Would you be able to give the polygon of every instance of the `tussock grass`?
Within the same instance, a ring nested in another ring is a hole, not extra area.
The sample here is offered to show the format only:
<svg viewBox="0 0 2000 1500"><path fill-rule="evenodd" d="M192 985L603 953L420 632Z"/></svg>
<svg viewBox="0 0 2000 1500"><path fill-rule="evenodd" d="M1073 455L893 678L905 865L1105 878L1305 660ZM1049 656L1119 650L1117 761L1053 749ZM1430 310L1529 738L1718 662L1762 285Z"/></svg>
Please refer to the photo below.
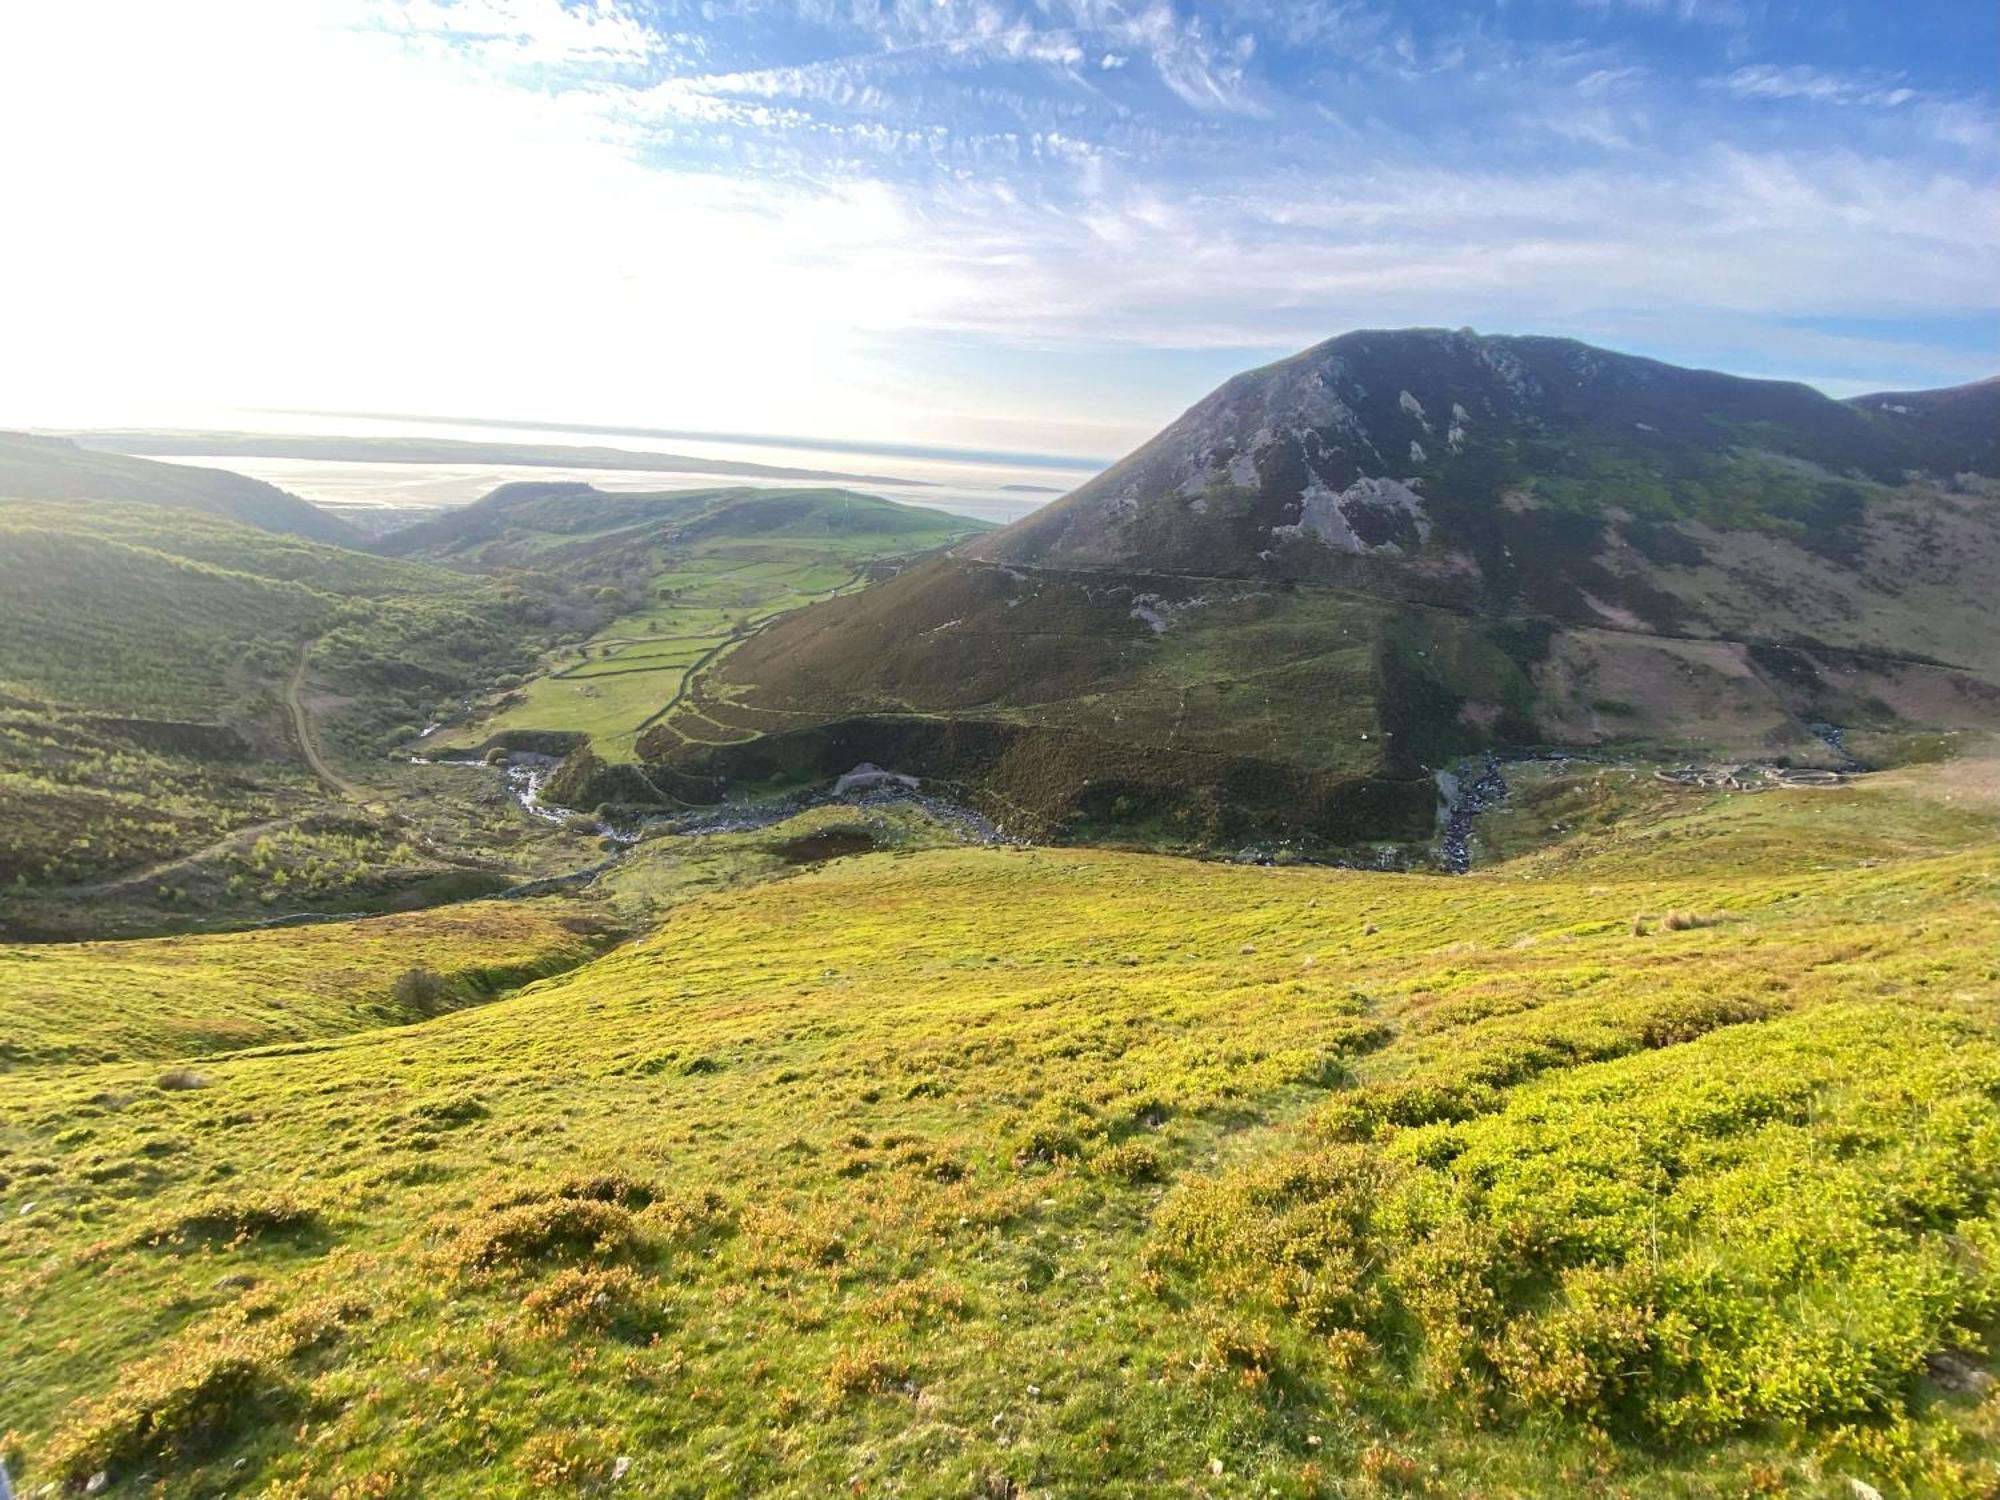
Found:
<svg viewBox="0 0 2000 1500"><path fill-rule="evenodd" d="M149 1246L180 1244L196 1240L225 1241L234 1246L264 1235L293 1233L314 1227L321 1221L318 1207L285 1192L216 1193L209 1195L140 1231L137 1242Z"/></svg>

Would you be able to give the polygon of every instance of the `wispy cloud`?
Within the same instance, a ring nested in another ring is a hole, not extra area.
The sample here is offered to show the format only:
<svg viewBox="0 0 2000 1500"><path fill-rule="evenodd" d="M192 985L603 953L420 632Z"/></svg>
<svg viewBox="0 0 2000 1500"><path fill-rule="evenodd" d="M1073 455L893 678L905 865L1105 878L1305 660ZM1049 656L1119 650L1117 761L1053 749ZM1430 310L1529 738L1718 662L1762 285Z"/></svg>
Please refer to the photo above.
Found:
<svg viewBox="0 0 2000 1500"><path fill-rule="evenodd" d="M1807 100L1817 103L1848 104L1879 108L1897 108L1918 99L1921 95L1894 75L1845 75L1799 64L1788 65L1761 64L1739 68L1722 80L1722 87L1741 98Z"/></svg>

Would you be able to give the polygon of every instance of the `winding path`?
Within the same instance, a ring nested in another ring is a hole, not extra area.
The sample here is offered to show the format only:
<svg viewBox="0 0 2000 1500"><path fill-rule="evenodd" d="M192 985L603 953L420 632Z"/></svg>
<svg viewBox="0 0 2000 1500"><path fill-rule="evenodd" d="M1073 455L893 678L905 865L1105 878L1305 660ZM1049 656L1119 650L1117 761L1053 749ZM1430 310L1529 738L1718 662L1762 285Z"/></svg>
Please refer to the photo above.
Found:
<svg viewBox="0 0 2000 1500"><path fill-rule="evenodd" d="M364 802L369 798L365 790L336 771L321 753L314 735L309 712L302 698L308 655L315 642L309 640L301 645L295 666L286 686L284 697L303 756L318 779L330 790L349 801Z"/></svg>

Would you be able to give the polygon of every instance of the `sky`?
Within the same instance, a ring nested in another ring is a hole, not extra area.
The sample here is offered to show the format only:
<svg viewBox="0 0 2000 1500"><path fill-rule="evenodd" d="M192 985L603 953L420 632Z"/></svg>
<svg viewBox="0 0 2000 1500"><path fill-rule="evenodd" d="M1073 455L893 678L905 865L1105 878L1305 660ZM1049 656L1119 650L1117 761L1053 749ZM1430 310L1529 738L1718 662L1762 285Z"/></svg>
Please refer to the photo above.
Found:
<svg viewBox="0 0 2000 1500"><path fill-rule="evenodd" d="M0 9L1 425L289 425L285 409L420 413L1105 458L1124 452L1229 375L1351 328L1426 325L1565 334L1669 360L1813 382L1832 393L1954 383L2000 372L2000 9L1987 0L1291 0L699 0L12 0Z"/></svg>

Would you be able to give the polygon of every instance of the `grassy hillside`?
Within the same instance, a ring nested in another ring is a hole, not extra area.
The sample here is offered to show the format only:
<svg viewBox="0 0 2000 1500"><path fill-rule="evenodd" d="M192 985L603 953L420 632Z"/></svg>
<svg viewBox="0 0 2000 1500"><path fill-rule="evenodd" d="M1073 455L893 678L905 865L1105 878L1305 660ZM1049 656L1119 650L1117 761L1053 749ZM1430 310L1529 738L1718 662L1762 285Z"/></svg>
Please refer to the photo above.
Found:
<svg viewBox="0 0 2000 1500"><path fill-rule="evenodd" d="M870 855L679 907L655 936L494 1004L412 1025L202 1061L203 1088L161 1088L160 1063L31 1069L0 1078L0 1287L11 1321L0 1394L27 1484L107 1476L107 1493L357 1495L633 1494L1723 1496L1984 1495L1999 1481L2000 1413L1984 1370L2000 1313L1999 803L1990 763L1932 768L1887 786L1716 798L1676 832L1672 860L1596 855L1451 879L1232 867L1095 851L935 850ZM1950 810L1897 850L1913 797Z"/></svg>
<svg viewBox="0 0 2000 1500"><path fill-rule="evenodd" d="M0 947L0 1069L139 1059L165 1059L329 1036L426 1018L581 963L603 945L603 927L588 914L520 904L480 903L432 912L287 928L130 941Z"/></svg>
<svg viewBox="0 0 2000 1500"><path fill-rule="evenodd" d="M525 682L434 741L442 747L465 747L509 731L552 731L589 737L596 753L610 764L631 761L639 733L677 702L691 674L726 655L772 620L813 601L864 589L876 571L986 530L984 523L838 490L714 490L653 494L606 494L582 485L508 485L475 506L384 539L382 549L490 571L536 568L586 583L614 615L585 640L563 648ZM718 732L691 713L677 716L691 739Z"/></svg>
<svg viewBox="0 0 2000 1500"><path fill-rule="evenodd" d="M36 885L83 880L200 847L231 829L310 809L322 790L300 744L298 710L303 703L325 754L373 755L444 696L482 686L527 661L570 620L598 618L560 582L478 580L420 563L387 559L164 506L0 501L0 816L0 882Z"/></svg>
<svg viewBox="0 0 2000 1500"><path fill-rule="evenodd" d="M360 535L337 518L274 486L227 471L160 462L82 448L69 439L0 432L0 498L49 501L105 501L152 504L205 513L268 531L293 534L328 543L360 545Z"/></svg>

